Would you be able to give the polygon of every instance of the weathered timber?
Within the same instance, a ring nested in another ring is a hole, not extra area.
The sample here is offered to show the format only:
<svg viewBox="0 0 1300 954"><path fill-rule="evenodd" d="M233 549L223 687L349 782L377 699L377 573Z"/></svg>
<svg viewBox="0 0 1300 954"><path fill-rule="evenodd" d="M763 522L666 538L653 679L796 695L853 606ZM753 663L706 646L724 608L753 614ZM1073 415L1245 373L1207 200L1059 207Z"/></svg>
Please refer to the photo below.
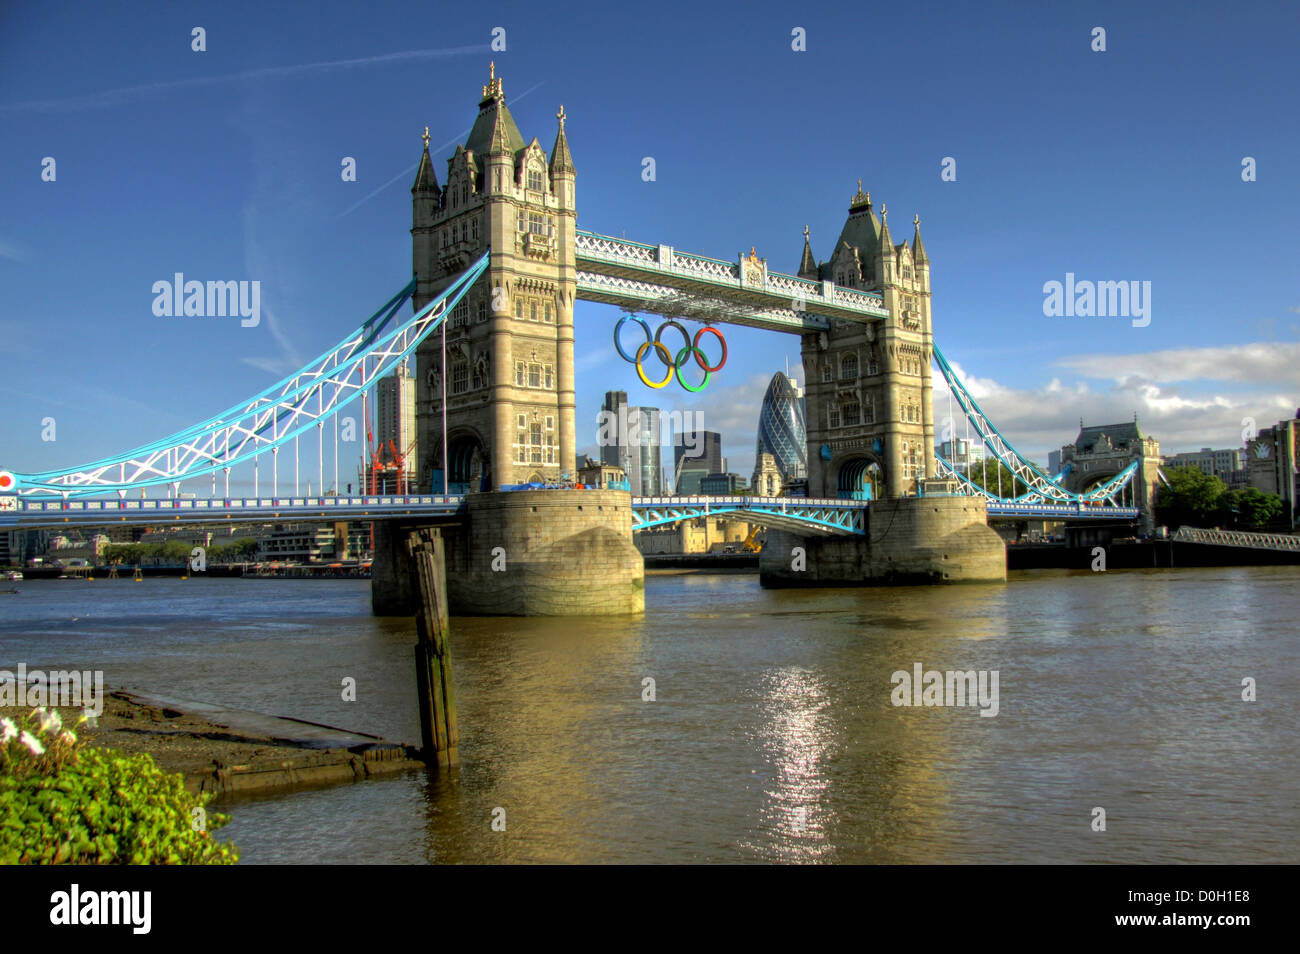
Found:
<svg viewBox="0 0 1300 954"><path fill-rule="evenodd" d="M416 615L417 628L416 677L423 751L426 762L453 766L457 761L458 732L455 709L452 662L448 637L448 609L444 542L438 529L424 529L411 532L407 539L411 576L418 589Z"/></svg>

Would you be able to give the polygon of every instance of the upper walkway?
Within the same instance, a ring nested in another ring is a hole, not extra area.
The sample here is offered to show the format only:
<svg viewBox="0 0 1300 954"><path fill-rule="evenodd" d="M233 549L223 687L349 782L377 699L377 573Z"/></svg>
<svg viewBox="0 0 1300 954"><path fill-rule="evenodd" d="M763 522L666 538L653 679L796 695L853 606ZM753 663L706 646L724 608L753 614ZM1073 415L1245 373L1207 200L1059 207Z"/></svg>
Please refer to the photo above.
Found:
<svg viewBox="0 0 1300 954"><path fill-rule="evenodd" d="M578 229L575 246L579 299L613 304L633 312L639 311L795 333L827 329L832 318L878 321L889 316L881 294L769 271L762 260L741 256L735 262L685 253L664 245L649 245Z"/></svg>

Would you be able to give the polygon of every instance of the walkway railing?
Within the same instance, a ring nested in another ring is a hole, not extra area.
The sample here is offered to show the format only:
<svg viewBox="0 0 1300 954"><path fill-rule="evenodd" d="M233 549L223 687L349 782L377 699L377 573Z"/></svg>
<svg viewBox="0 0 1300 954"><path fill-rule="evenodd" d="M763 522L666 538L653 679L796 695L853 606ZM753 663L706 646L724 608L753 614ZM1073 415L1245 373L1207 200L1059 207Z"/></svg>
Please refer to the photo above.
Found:
<svg viewBox="0 0 1300 954"><path fill-rule="evenodd" d="M1209 529L1182 527L1172 537L1173 541L1217 545L1246 547L1260 549L1273 549L1300 552L1300 536L1285 534L1263 533L1243 531L1228 531Z"/></svg>

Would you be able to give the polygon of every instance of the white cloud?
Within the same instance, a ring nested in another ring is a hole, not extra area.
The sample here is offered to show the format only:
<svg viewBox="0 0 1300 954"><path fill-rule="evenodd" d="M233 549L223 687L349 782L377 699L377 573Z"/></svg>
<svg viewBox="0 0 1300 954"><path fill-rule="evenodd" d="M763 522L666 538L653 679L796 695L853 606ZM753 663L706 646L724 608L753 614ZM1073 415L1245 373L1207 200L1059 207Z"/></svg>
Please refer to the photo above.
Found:
<svg viewBox="0 0 1300 954"><path fill-rule="evenodd" d="M1251 417L1262 427L1294 414L1300 399L1300 344L1254 343L1237 346L1175 349L1123 355L1084 355L1064 357L1055 363L1090 380L1052 379L1039 387L1013 388L988 378L967 378L956 364L954 369L993 424L1026 456L1039 460L1077 435L1080 419L1090 425L1131 421L1136 412L1143 432L1156 438L1165 454L1205 447L1241 447L1242 418ZM934 410L938 432L949 412L947 387L941 376L935 375ZM954 400L955 436L966 437L966 422Z"/></svg>
<svg viewBox="0 0 1300 954"><path fill-rule="evenodd" d="M1145 353L1082 355L1060 359L1055 364L1073 370L1086 377L1125 383L1142 381L1155 382L1181 382L1204 381L1241 382L1256 385L1267 383L1295 386L1297 379L1297 369L1300 365L1300 342L1277 342L1271 341L1229 346L1171 349Z"/></svg>

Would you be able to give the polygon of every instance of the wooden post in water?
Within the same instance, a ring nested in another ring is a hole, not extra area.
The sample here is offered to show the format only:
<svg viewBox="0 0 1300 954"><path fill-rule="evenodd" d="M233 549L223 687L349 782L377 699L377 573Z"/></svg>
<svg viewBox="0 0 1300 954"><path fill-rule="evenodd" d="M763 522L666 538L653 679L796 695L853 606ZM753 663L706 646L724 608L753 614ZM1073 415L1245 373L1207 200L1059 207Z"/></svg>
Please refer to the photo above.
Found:
<svg viewBox="0 0 1300 954"><path fill-rule="evenodd" d="M424 757L426 761L449 766L457 763L458 732L455 709L452 662L448 638L448 618L444 542L438 529L411 531L407 540L412 579L418 588L417 616L416 674Z"/></svg>

